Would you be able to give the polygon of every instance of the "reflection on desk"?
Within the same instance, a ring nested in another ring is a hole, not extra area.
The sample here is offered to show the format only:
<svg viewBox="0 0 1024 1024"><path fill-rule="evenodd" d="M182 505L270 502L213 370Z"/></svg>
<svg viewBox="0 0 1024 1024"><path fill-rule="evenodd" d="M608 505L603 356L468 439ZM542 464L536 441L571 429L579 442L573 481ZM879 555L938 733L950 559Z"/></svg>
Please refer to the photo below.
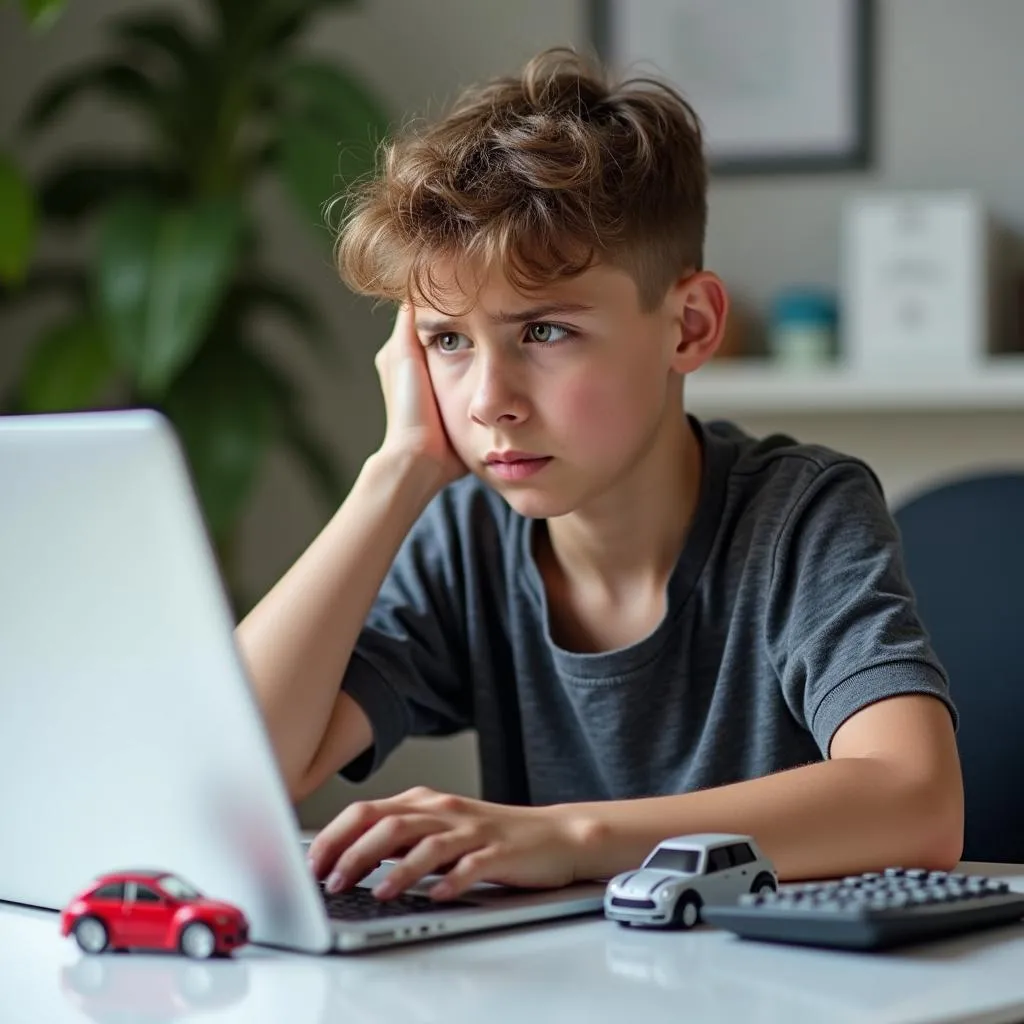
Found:
<svg viewBox="0 0 1024 1024"><path fill-rule="evenodd" d="M161 954L83 956L73 942L59 937L56 914L0 905L0 1022L162 1022L199 1019L206 1024L334 1024L503 1022L673 1020L809 1024L918 1024L925 1021L1021 1021L1024 1015L1024 924L886 954L850 953L746 942L707 927L684 933L633 931L599 919L567 921L347 957L313 957L247 947L230 959L199 963ZM987 871L1024 890L1024 869L993 866Z"/></svg>
<svg viewBox="0 0 1024 1024"><path fill-rule="evenodd" d="M654 987L674 993L698 1020L713 1019L727 1001L739 1021L760 1020L766 1006L772 1007L771 1021L880 1022L967 1020L975 1017L941 1015L964 1002L966 980L948 968L959 958L971 959L987 947L985 971L1016 971L1024 949L1024 924L917 949L883 955L780 947L737 941L724 948L698 944L688 951L684 962L676 945L653 933L605 942L608 972L644 988ZM1010 1015L993 1019L1019 1021L1024 1008L1023 990L1012 998ZM921 960L924 969L907 971L906 958Z"/></svg>
<svg viewBox="0 0 1024 1024"><path fill-rule="evenodd" d="M165 1024L194 1013L222 1010L242 1000L248 992L248 965L245 961L196 962L173 956L142 955L109 955L105 956L84 956L60 968L60 988L69 1001L91 1020L104 1024L115 1021L135 1021L147 1024Z"/></svg>

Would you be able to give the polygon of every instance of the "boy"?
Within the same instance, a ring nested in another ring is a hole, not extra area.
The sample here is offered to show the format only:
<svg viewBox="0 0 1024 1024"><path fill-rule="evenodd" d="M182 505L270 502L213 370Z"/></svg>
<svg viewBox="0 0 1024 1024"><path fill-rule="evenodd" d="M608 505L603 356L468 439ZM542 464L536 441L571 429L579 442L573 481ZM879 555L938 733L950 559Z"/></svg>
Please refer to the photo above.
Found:
<svg viewBox="0 0 1024 1024"><path fill-rule="evenodd" d="M786 878L842 875L899 863L949 869L962 848L962 789L947 682L916 617L895 529L874 476L856 460L780 437L757 442L730 425L703 425L682 412L682 381L711 357L722 338L728 303L722 281L702 268L707 184L697 117L674 91L643 80L615 86L570 51L548 51L514 77L469 91L443 121L390 144L380 177L366 185L345 224L338 248L340 271L353 289L399 302L395 331L376 357L387 411L386 436L336 515L293 567L238 627L238 636L290 795L301 799L336 771L362 779L407 735L478 729L484 801L419 790L348 807L313 841L310 865L332 890L352 886L386 856L402 860L377 895L384 899L437 870L436 897L451 898L479 880L540 887L608 876L635 865L663 836L708 831L752 833Z"/></svg>

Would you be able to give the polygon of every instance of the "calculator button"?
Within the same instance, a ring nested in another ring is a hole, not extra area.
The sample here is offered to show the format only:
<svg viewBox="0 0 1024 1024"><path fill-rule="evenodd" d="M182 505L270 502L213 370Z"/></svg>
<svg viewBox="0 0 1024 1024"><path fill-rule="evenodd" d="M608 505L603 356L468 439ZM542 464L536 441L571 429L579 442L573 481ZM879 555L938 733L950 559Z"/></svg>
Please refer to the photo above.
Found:
<svg viewBox="0 0 1024 1024"><path fill-rule="evenodd" d="M846 909L843 903L838 900L831 899L819 902L815 905L814 909L821 911L832 912L841 912Z"/></svg>

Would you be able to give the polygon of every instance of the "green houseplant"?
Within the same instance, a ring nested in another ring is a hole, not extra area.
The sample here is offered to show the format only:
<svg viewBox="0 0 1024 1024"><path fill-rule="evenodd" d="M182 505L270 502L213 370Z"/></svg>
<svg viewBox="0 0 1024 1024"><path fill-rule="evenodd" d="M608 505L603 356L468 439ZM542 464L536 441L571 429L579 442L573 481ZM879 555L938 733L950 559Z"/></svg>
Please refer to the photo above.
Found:
<svg viewBox="0 0 1024 1024"><path fill-rule="evenodd" d="M30 191L11 161L0 158L0 301L11 304L58 293L67 312L38 339L4 406L7 411L49 411L145 405L162 410L183 439L211 533L229 579L232 536L269 451L283 444L308 468L327 501L337 503L344 483L304 417L295 382L254 343L254 325L267 312L284 319L325 358L320 318L300 291L260 266L263 231L253 203L254 188L269 174L281 181L301 216L329 243L322 212L324 203L373 166L376 145L387 131L386 115L370 93L342 67L303 55L297 42L317 16L347 0L207 0L207 25L197 27L168 6L122 16L107 24L108 53L65 72L37 94L24 117L24 131L34 134L52 129L85 93L98 93L138 117L147 132L143 150L81 152L45 169ZM26 264L36 219L53 231L86 229L91 248L83 260ZM49 16L55 4L31 0L25 6Z"/></svg>
<svg viewBox="0 0 1024 1024"><path fill-rule="evenodd" d="M21 8L23 15L34 28L45 28L56 18L65 5L65 0L3 0L7 5L14 4Z"/></svg>

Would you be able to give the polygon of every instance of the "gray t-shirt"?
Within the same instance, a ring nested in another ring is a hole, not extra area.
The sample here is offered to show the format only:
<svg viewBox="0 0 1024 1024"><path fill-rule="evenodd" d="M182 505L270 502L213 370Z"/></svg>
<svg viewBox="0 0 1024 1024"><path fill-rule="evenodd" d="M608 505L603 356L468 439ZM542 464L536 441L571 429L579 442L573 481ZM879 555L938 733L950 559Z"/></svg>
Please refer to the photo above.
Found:
<svg viewBox="0 0 1024 1024"><path fill-rule="evenodd" d="M688 538L667 586L667 614L651 635L626 648L594 654L568 652L549 635L545 591L532 552L532 533L536 526L473 476L447 487L422 514L396 557L354 650L342 687L363 707L373 727L374 747L342 770L350 780L365 778L409 735L445 735L472 728L478 730L483 797L500 802L534 804L672 794L723 785L823 759L838 727L857 710L888 696L913 693L933 694L953 710L944 673L917 616L901 557L898 533L874 474L855 459L779 436L755 441L730 424L693 422L704 448L701 496Z"/></svg>

